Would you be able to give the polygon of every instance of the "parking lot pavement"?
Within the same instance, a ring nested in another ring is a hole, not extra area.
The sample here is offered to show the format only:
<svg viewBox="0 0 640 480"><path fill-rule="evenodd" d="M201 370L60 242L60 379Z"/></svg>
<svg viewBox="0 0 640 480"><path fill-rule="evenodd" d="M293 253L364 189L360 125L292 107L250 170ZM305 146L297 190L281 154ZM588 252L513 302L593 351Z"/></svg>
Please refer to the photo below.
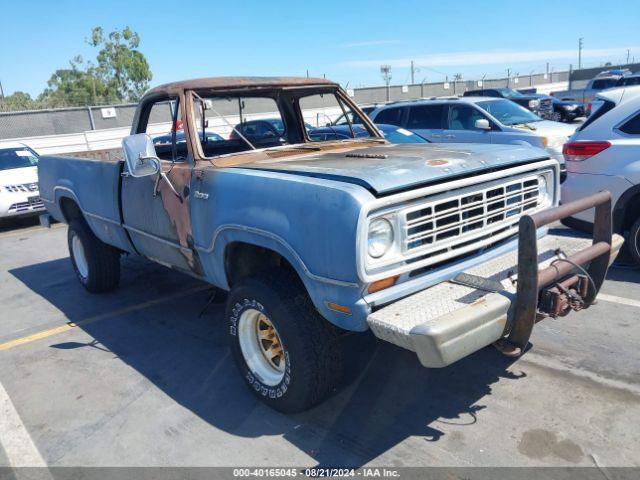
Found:
<svg viewBox="0 0 640 480"><path fill-rule="evenodd" d="M162 465L189 466L220 465L311 466L320 465L466 466L597 465L601 467L640 465L640 383L639 326L640 271L612 268L604 291L609 297L587 311L562 319L545 321L537 325L529 352L515 363L489 347L445 369L428 370L421 367L412 353L375 340L371 335L352 335L343 340L347 355L346 385L331 400L308 412L287 417L270 410L252 396L235 370L224 340L223 298L219 298L200 316L211 292L205 284L140 259L125 259L121 287L113 293L98 296L86 293L75 279L67 254L65 225L55 225L51 230L25 225L0 232L0 303L2 310L0 333L0 391L6 392L3 409L15 412L15 421L0 421L0 465L31 465L40 458L50 465Z"/></svg>

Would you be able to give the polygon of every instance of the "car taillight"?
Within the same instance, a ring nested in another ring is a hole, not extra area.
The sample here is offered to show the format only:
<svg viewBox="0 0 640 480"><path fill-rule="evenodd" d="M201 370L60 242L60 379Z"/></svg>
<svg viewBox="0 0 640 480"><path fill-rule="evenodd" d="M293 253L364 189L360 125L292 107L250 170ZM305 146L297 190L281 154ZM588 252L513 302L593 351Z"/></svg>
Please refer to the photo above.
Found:
<svg viewBox="0 0 640 480"><path fill-rule="evenodd" d="M592 103L588 103L586 111L587 111L587 114L590 114L592 110Z"/></svg>
<svg viewBox="0 0 640 480"><path fill-rule="evenodd" d="M583 161L605 150L611 146L611 143L607 141L577 141L566 143L563 148L563 154L566 161Z"/></svg>

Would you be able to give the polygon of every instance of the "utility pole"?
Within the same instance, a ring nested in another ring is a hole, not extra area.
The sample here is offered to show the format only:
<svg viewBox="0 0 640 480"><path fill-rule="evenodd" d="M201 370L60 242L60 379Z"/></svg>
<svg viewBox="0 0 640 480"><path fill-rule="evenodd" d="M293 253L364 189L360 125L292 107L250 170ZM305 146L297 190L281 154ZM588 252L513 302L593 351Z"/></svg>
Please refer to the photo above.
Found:
<svg viewBox="0 0 640 480"><path fill-rule="evenodd" d="M583 45L583 37L581 37L579 38L578 47L578 69L581 69L581 61Z"/></svg>
<svg viewBox="0 0 640 480"><path fill-rule="evenodd" d="M4 100L4 94L1 80L0 82L0 99Z"/></svg>
<svg viewBox="0 0 640 480"><path fill-rule="evenodd" d="M386 65L381 65L380 70L380 72L386 85L387 89L387 101L390 101L390 82L392 77L391 74L391 67L392 66L384 64Z"/></svg>
<svg viewBox="0 0 640 480"><path fill-rule="evenodd" d="M507 88L511 87L510 86L510 75L511 71L510 68L507 68Z"/></svg>
<svg viewBox="0 0 640 480"><path fill-rule="evenodd" d="M415 82L415 73L418 69L414 67L414 62L415 61L411 60L411 67L410 65L411 73L411 84L413 85Z"/></svg>
<svg viewBox="0 0 640 480"><path fill-rule="evenodd" d="M631 50L627 49L627 55L626 62L627 66L629 63L630 51Z"/></svg>

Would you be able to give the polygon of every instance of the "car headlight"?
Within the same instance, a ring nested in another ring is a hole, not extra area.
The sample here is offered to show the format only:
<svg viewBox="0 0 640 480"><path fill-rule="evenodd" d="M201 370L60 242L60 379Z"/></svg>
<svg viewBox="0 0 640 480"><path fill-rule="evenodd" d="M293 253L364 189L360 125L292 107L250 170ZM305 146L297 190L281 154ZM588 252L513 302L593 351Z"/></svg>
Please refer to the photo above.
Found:
<svg viewBox="0 0 640 480"><path fill-rule="evenodd" d="M370 222L368 230L368 253L371 258L380 258L390 249L393 243L394 233L391 223L386 218L378 218Z"/></svg>
<svg viewBox="0 0 640 480"><path fill-rule="evenodd" d="M530 100L529 103L528 102L530 108L535 108L539 106L539 101L537 100Z"/></svg>
<svg viewBox="0 0 640 480"><path fill-rule="evenodd" d="M568 111L575 110L577 107L577 105L565 105L564 108L566 110L570 110Z"/></svg>

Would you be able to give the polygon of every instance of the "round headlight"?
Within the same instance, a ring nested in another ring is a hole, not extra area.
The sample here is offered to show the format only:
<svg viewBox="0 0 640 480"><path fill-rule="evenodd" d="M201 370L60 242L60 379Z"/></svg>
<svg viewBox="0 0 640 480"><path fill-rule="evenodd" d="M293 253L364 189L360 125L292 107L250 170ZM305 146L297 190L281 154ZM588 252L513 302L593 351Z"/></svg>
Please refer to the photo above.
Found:
<svg viewBox="0 0 640 480"><path fill-rule="evenodd" d="M394 234L392 225L388 220L382 218L373 220L369 225L368 234L368 255L374 258L378 258L384 255L389 249L392 246Z"/></svg>
<svg viewBox="0 0 640 480"><path fill-rule="evenodd" d="M551 196L548 188L547 181L547 177L544 175L538 175L538 205L545 205L551 201Z"/></svg>
<svg viewBox="0 0 640 480"><path fill-rule="evenodd" d="M529 107L531 108L535 108L539 105L539 101L537 100L530 100L529 103Z"/></svg>

